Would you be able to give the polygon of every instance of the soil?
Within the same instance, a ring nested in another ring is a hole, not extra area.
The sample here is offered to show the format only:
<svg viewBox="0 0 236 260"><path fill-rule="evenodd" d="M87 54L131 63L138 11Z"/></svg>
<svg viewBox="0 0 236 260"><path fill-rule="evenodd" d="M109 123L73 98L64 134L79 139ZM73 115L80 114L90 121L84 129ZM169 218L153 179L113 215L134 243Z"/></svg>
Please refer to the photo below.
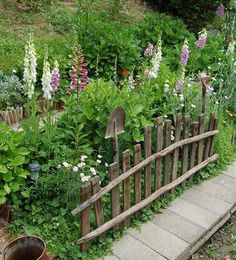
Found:
<svg viewBox="0 0 236 260"><path fill-rule="evenodd" d="M236 213L234 213L228 222L212 236L202 248L195 254L192 257L193 260L236 260Z"/></svg>

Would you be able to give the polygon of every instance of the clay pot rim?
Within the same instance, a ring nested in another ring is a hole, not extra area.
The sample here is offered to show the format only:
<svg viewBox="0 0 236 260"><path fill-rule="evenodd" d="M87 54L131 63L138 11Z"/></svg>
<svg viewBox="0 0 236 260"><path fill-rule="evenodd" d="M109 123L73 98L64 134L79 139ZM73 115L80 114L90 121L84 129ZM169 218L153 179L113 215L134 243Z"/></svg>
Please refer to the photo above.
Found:
<svg viewBox="0 0 236 260"><path fill-rule="evenodd" d="M41 241L44 247L44 249L42 253L36 260L40 259L42 257L46 254L46 244L42 238L36 236L30 235L24 235L26 236L22 236L17 238L13 240L3 249L3 254L2 252L3 259L5 259L5 255L7 251L9 248L9 246L17 242L18 240L26 238L35 238Z"/></svg>

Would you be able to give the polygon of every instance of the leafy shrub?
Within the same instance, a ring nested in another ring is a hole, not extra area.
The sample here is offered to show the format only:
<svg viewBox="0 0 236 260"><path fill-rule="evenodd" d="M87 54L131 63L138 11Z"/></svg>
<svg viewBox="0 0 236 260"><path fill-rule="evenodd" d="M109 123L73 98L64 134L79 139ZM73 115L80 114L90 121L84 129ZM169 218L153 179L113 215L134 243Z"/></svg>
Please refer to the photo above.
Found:
<svg viewBox="0 0 236 260"><path fill-rule="evenodd" d="M20 81L18 77L16 75L6 76L1 72L0 73L0 108L1 110L5 110L11 108L15 108L18 106L22 106L24 101L24 91L23 86Z"/></svg>
<svg viewBox="0 0 236 260"><path fill-rule="evenodd" d="M199 31L197 30L201 29L206 26L206 24L210 22L214 19L215 15L215 12L218 6L223 2L224 5L228 6L230 2L230 0L213 0L207 1L201 0L197 1L193 0L184 0L186 1L178 0L168 0L164 1L160 0L145 0L153 6L161 10L162 11L168 12L182 18L188 26L189 27L193 29Z"/></svg>
<svg viewBox="0 0 236 260"><path fill-rule="evenodd" d="M9 127L5 124L1 123L0 126L0 188L1 186L0 193L0 204L5 203L10 197L15 204L19 204L19 193L25 197L28 197L28 192L24 189L26 186L26 182L25 180L29 174L27 170L24 169L24 167L27 162L26 156L30 153L28 149L21 146L23 136L21 133L15 132L9 129Z"/></svg>

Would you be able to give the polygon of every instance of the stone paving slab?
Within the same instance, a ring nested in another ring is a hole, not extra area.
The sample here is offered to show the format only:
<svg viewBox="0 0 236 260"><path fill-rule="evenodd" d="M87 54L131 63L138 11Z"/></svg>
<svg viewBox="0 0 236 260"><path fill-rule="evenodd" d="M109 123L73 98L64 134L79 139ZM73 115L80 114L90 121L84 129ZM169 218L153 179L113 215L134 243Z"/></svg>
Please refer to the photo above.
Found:
<svg viewBox="0 0 236 260"><path fill-rule="evenodd" d="M167 209L164 209L162 213L157 215L152 221L155 224L175 235L190 244L194 242L205 233L206 229L199 225L198 225L190 220L183 217Z"/></svg>
<svg viewBox="0 0 236 260"><path fill-rule="evenodd" d="M142 225L141 224L140 230L135 229L131 229L129 230L129 234L133 235L133 236L144 244L151 248L162 255L168 259L173 260L179 259L181 260L186 259L190 256L188 255L187 255L189 251L189 244L184 241L171 233L160 227L151 222L149 222Z"/></svg>
<svg viewBox="0 0 236 260"><path fill-rule="evenodd" d="M197 205L183 199L179 198L176 199L176 200L172 202L170 207L168 209L183 217L184 217L205 228L210 228L214 222L215 222L220 218L220 214L216 214Z"/></svg>
<svg viewBox="0 0 236 260"><path fill-rule="evenodd" d="M217 198L224 200L233 205L235 203L236 199L236 188L235 186L234 190L231 190L222 185L216 183L212 181L206 181L201 184L202 185L195 186L195 188L212 195L216 197Z"/></svg>
<svg viewBox="0 0 236 260"><path fill-rule="evenodd" d="M127 234L124 238L116 242L114 246L113 252L116 258L123 260L166 260L166 258L162 256L141 242L131 235Z"/></svg>
<svg viewBox="0 0 236 260"><path fill-rule="evenodd" d="M118 257L114 256L107 256L102 260L120 260Z"/></svg>
<svg viewBox="0 0 236 260"><path fill-rule="evenodd" d="M216 214L218 214L221 216L223 215L232 208L232 204L229 203L223 200L217 198L211 195L201 191L193 187L192 188L184 192L184 194L180 197L201 207L206 209Z"/></svg>
<svg viewBox="0 0 236 260"><path fill-rule="evenodd" d="M230 166L224 174L228 176L230 176L234 178L236 178L236 164L231 166Z"/></svg>
<svg viewBox="0 0 236 260"><path fill-rule="evenodd" d="M231 190L234 190L236 186L236 179L232 177L228 176L224 174L222 174L212 179L211 181L218 184L223 186Z"/></svg>

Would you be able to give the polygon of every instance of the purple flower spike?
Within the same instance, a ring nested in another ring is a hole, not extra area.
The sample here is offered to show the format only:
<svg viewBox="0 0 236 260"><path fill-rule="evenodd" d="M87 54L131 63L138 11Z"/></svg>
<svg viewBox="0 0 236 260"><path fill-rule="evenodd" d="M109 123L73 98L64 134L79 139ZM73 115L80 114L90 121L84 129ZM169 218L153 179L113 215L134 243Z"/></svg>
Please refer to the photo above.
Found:
<svg viewBox="0 0 236 260"><path fill-rule="evenodd" d="M144 53L145 58L146 57L148 57L152 56L153 52L153 50L154 46L150 43L148 43L148 45Z"/></svg>
<svg viewBox="0 0 236 260"><path fill-rule="evenodd" d="M217 9L216 14L218 15L216 16L223 17L225 13L225 8L223 4L221 4Z"/></svg>
<svg viewBox="0 0 236 260"><path fill-rule="evenodd" d="M199 39L195 42L195 46L198 48L202 48L203 49L205 47L206 43L207 35L207 31L204 29L201 33Z"/></svg>
<svg viewBox="0 0 236 260"><path fill-rule="evenodd" d="M183 79L181 79L177 82L176 86L175 91L178 92L180 91L184 84L185 83Z"/></svg>
<svg viewBox="0 0 236 260"><path fill-rule="evenodd" d="M55 60L55 65L53 70L52 73L52 77L51 82L52 92L55 93L58 89L59 85L60 77L58 66L58 62L56 61Z"/></svg>
<svg viewBox="0 0 236 260"><path fill-rule="evenodd" d="M186 66L188 61L189 55L189 49L188 42L189 41L185 40L182 50L180 64Z"/></svg>

